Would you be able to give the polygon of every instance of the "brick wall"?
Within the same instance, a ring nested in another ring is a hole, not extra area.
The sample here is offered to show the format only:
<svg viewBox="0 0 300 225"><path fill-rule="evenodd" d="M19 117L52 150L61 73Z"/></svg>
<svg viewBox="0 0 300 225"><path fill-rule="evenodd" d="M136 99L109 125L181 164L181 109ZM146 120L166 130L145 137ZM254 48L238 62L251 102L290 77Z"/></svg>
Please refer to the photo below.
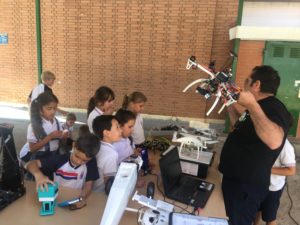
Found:
<svg viewBox="0 0 300 225"><path fill-rule="evenodd" d="M84 1L58 0L54 1L41 1L43 68L51 70L57 75L57 82L53 88L60 101L62 107L86 108L88 100L100 85L110 86L116 93L116 108L121 105L124 94L137 90L144 92L148 98L145 113L164 115L185 116L203 118L207 107L204 98L197 95L192 90L185 94L181 92L188 83L200 77L200 72L185 70L186 60L191 54L196 55L200 62L207 63L212 58L217 59L220 64L224 61L231 46L228 37L228 28L234 25L237 14L237 1L233 0L191 1L157 0L135 0L95 1L89 0ZM1 32L8 32L10 40L8 46L0 46L0 82L12 84L7 86L8 91L1 90L0 101L20 102L24 103L29 92L37 82L34 2L30 1L14 1L0 1L2 19L0 23ZM213 115L212 118L223 118L223 116Z"/></svg>
<svg viewBox="0 0 300 225"><path fill-rule="evenodd" d="M25 103L30 90L37 79L36 50L35 16L34 5L34 1L28 0L12 1L6 0L0 1L0 32L8 32L8 45L0 45L0 82L1 86L0 91L0 101L19 102Z"/></svg>
<svg viewBox="0 0 300 225"><path fill-rule="evenodd" d="M265 46L265 41L240 41L240 43L237 67L236 76L236 82L238 86L243 87L244 83L244 81L249 75L254 67L263 63L263 50Z"/></svg>

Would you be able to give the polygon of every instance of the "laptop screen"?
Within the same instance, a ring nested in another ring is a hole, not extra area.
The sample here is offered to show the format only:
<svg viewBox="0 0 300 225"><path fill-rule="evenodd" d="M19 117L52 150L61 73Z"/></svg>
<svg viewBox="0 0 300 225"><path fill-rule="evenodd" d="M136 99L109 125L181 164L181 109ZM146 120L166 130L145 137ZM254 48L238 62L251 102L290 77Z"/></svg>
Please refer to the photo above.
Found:
<svg viewBox="0 0 300 225"><path fill-rule="evenodd" d="M181 176L181 168L179 156L177 147L175 146L174 145L173 149L169 150L166 151L166 155L164 152L162 156L159 161L160 169L162 177L163 182L164 190L166 194L178 183Z"/></svg>

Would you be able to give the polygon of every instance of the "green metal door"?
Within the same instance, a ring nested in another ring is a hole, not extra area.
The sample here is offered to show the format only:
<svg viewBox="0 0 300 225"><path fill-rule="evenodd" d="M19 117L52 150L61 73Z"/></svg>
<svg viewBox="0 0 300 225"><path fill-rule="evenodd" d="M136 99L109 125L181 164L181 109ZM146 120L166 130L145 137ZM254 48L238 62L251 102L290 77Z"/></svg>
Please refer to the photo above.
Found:
<svg viewBox="0 0 300 225"><path fill-rule="evenodd" d="M291 129L289 134L295 136L297 127L298 120L300 109L300 42L266 42L266 45L264 53L264 64L269 65L276 69L279 73L281 78L281 82L280 87L278 91L277 96L286 106L292 114L294 118L294 124Z"/></svg>

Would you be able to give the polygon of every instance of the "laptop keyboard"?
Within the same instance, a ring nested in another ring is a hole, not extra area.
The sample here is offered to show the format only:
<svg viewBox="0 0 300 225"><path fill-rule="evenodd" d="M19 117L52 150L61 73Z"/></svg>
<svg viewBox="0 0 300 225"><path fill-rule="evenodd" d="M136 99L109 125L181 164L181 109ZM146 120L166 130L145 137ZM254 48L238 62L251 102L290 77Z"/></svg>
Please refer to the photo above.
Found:
<svg viewBox="0 0 300 225"><path fill-rule="evenodd" d="M181 183L180 188L179 188L171 194L174 198L176 200L183 203L193 205L193 206L203 208L205 205L212 191L213 187L213 183L212 186L209 190L199 190L198 187L202 182L201 180L193 179L184 179L188 177L183 177L180 183Z"/></svg>
<svg viewBox="0 0 300 225"><path fill-rule="evenodd" d="M197 180L191 179L186 180L188 181L184 181L179 182L182 183L178 189L173 194L177 197L179 201L185 202L186 204L190 204L190 200L191 200L193 196L190 195L194 193L195 193L198 185L199 185L200 182Z"/></svg>

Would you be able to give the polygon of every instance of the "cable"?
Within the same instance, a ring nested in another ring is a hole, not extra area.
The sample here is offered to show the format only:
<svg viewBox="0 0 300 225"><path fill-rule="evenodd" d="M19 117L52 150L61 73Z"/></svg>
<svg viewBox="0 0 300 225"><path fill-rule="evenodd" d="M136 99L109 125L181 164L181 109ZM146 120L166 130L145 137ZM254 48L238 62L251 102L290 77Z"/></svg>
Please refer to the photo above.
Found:
<svg viewBox="0 0 300 225"><path fill-rule="evenodd" d="M297 225L300 225L298 223L291 214L291 211L293 206L293 202L289 192L289 188L288 183L287 181L286 184L287 193L291 203L290 207L288 211L288 214L292 221Z"/></svg>

